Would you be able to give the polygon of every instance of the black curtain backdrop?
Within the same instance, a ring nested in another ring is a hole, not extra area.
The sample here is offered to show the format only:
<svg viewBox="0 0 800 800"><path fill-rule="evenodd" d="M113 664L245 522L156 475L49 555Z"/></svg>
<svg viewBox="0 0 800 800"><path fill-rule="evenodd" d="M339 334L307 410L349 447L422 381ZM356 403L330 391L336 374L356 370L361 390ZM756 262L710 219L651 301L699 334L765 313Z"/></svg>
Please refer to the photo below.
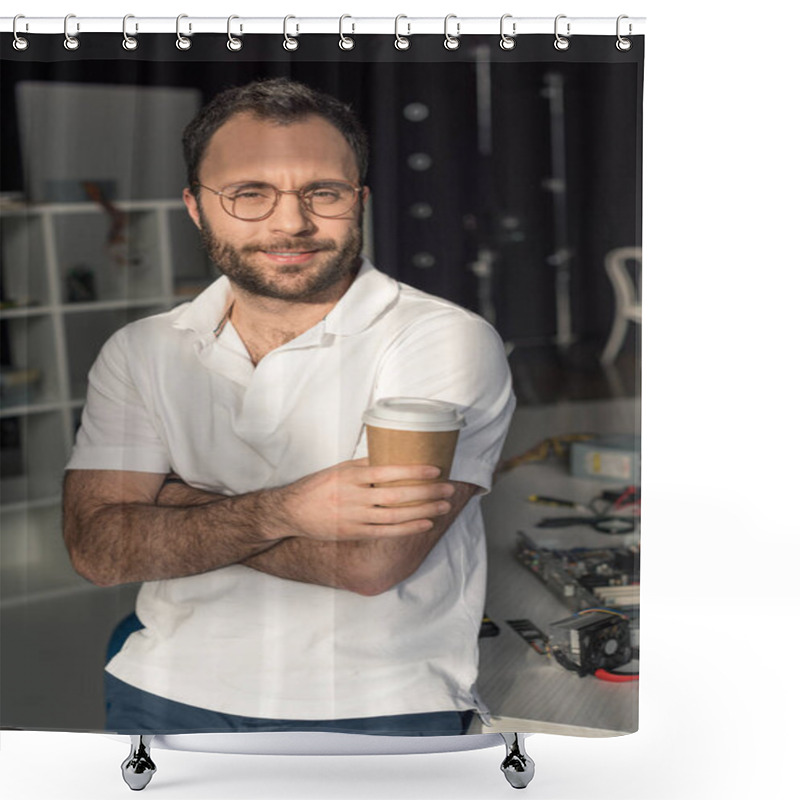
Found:
<svg viewBox="0 0 800 800"><path fill-rule="evenodd" d="M0 82L1 141L0 192L24 191L24 172L19 146L15 85L24 80L101 83L146 86L195 87L206 101L223 88L259 78L289 76L336 95L354 106L370 132L372 155L368 182L373 191L375 253L378 266L402 280L480 312L479 281L470 266L483 248L494 254L490 297L499 331L506 340L546 340L555 333L555 270L551 257L559 245L553 193L545 187L552 174L550 101L543 91L554 76L563 86L566 180L566 239L573 327L578 340L602 347L611 325L614 298L602 264L605 253L615 247L641 244L641 103L644 44L640 36L629 53L617 52L613 37L574 37L568 52L555 51L552 36L520 37L513 52L500 49L495 36L466 36L458 51L446 51L439 36L414 36L410 50L398 52L389 36L359 36L354 50L343 54L334 35L304 35L296 53L284 51L281 36L245 36L242 51L229 53L224 35L197 35L189 51L177 51L172 33L142 36L137 51L124 52L117 34L83 35L78 56L64 50L60 36L31 36L28 51L16 52L7 33L0 38L3 60ZM479 81L489 74L491 91L491 151L487 152L485 131L479 133ZM427 155L431 166L421 170L419 157L409 164L413 155Z"/></svg>

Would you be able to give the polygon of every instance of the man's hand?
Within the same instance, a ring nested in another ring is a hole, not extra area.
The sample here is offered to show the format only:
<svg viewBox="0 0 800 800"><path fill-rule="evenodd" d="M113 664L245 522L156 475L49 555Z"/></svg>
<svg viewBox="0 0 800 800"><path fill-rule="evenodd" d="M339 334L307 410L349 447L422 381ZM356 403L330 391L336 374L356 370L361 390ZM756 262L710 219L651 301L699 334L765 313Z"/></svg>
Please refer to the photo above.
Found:
<svg viewBox="0 0 800 800"><path fill-rule="evenodd" d="M449 499L450 511L438 517L430 530L416 535L374 537L357 540L324 541L305 538L287 538L277 542L271 548L241 562L245 566L284 579L333 587L368 596L381 594L413 575L425 560L432 549L478 490L477 486L461 482L452 482L454 493Z"/></svg>
<svg viewBox="0 0 800 800"><path fill-rule="evenodd" d="M435 467L417 465L370 467L366 458L342 463L303 478L277 491L282 525L288 535L326 541L335 541L405 536L427 532L433 528L435 519L448 513L452 507L447 499L453 496L454 488L448 482L426 483L409 486L383 486L375 485L399 481L431 481L439 476L440 470Z"/></svg>

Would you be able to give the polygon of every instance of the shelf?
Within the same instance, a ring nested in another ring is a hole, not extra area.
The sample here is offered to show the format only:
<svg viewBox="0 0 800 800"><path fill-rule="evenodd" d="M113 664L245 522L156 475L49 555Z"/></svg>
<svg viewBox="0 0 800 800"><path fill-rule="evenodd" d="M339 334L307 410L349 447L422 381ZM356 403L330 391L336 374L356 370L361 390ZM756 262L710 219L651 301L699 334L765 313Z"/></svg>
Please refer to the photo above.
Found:
<svg viewBox="0 0 800 800"><path fill-rule="evenodd" d="M8 218L43 215L61 215L79 213L107 213L99 204L88 202L34 204L10 208L0 209L0 218ZM185 209L185 205L181 199L162 199L164 200L124 201L111 201L112 205L121 211L146 212L151 211Z"/></svg>
<svg viewBox="0 0 800 800"><path fill-rule="evenodd" d="M54 412L73 405L74 401L68 403L60 402L54 402L35 404L37 403L5 407L0 408L0 417L9 417L26 416L36 414Z"/></svg>
<svg viewBox="0 0 800 800"><path fill-rule="evenodd" d="M10 318L4 321L4 352L6 364L14 371L30 371L38 376L28 384L27 391L16 397L7 395L0 399L0 409L4 412L3 416L7 416L6 410L19 406L46 406L64 399L60 386L57 368L58 361L57 350L58 333L53 315L36 315Z"/></svg>
<svg viewBox="0 0 800 800"><path fill-rule="evenodd" d="M0 513L7 514L21 513L41 509L45 509L55 507L60 507L62 502L62 496L58 494L27 501L21 501L10 503L0 503Z"/></svg>
<svg viewBox="0 0 800 800"><path fill-rule="evenodd" d="M163 282L163 260L160 253L159 220L158 215L149 210L133 210L126 215L125 223L118 230L108 217L86 211L52 216L53 237L58 258L58 281L61 302L65 305L72 303L85 304L114 300L124 301L139 300L166 295L169 291Z"/></svg>
<svg viewBox="0 0 800 800"><path fill-rule="evenodd" d="M86 400L77 398L64 402L59 401L55 402L10 406L6 408L0 408L0 417L14 417L45 413L49 413L59 411L66 408L81 408Z"/></svg>
<svg viewBox="0 0 800 800"><path fill-rule="evenodd" d="M117 310L129 308L137 308L165 306L171 307L179 302L185 302L188 298L175 295L167 297L155 297L127 300L94 301L82 303L70 303L57 307L64 313L92 312L110 310Z"/></svg>
<svg viewBox="0 0 800 800"><path fill-rule="evenodd" d="M57 307L53 306L28 306L17 308L9 308L0 310L0 320L8 320L13 319L28 318L36 316L46 316L54 313Z"/></svg>
<svg viewBox="0 0 800 800"><path fill-rule="evenodd" d="M21 573L38 561L40 566L48 564L47 548L28 553L26 543L54 541L60 537L60 494L64 471L85 404L88 371L105 341L117 330L138 319L163 312L192 300L217 277L180 196L180 184L168 200L112 200L113 207L126 217L122 227L100 204L91 201L47 203L0 208L0 264L4 299L9 304L1 310L4 385L0 417L3 438L0 453L0 510L2 514L4 559L18 562ZM44 581L46 591L63 585L62 578ZM55 572L65 578L68 565L59 564ZM33 585L17 587L30 594Z"/></svg>
<svg viewBox="0 0 800 800"><path fill-rule="evenodd" d="M27 507L42 500L47 507L47 500L60 493L64 468L67 462L69 446L64 435L64 416L61 412L23 415L10 419L4 417L3 430L4 440L2 464L0 475L0 497L3 507L22 505Z"/></svg>
<svg viewBox="0 0 800 800"><path fill-rule="evenodd" d="M72 313L108 310L115 310L145 306L168 305L183 298L176 297L154 297L141 299L97 301L78 303L70 303L48 306L34 306L23 308L7 309L0 311L0 320L26 318L51 315L57 313Z"/></svg>
<svg viewBox="0 0 800 800"><path fill-rule="evenodd" d="M92 312L132 308L153 307L162 306L171 308L177 305L191 300L195 295L181 295L177 294L173 296L144 298L140 299L95 301L80 303L70 303L51 306L37 306L15 309L7 309L0 311L0 320L28 318L36 316L47 316L56 313L71 313Z"/></svg>
<svg viewBox="0 0 800 800"><path fill-rule="evenodd" d="M13 299L18 303L20 308L46 307L52 304L55 299L51 293L47 270L48 257L47 250L47 227L43 217L9 216L0 216L0 243L2 250L0 256L3 272L3 299Z"/></svg>
<svg viewBox="0 0 800 800"><path fill-rule="evenodd" d="M129 323L164 310L163 301L159 300L153 305L144 301L132 304L128 301L120 306L94 310L94 313L72 314L64 314L64 328L66 349L69 355L67 370L69 399L76 401L86 396L88 374L102 346L115 332ZM120 309L126 312L121 314Z"/></svg>

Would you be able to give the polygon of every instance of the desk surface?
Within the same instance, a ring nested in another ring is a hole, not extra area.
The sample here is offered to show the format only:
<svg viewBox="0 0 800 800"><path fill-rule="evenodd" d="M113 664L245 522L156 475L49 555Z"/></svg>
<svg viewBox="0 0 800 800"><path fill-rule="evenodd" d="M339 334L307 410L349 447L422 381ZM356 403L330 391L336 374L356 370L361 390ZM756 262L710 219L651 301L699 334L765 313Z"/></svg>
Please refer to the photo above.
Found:
<svg viewBox="0 0 800 800"><path fill-rule="evenodd" d="M515 556L518 529L528 533L541 547L556 548L620 546L632 542L631 535L604 535L585 526L553 530L535 529L535 523L544 516L557 516L559 510L528 503L527 497L534 493L586 502L605 489L622 486L608 481L572 478L566 463L550 460L519 466L499 476L492 492L483 501L488 551L487 615L501 628L498 636L480 639L481 667L477 688L494 717L493 726L481 726L481 732L512 731L559 733L588 736L611 736L636 731L638 722L638 682L608 683L590 676L580 678L532 649L505 621L511 619L528 618L546 633L549 624L572 614ZM504 449L503 459L523 452L547 437L576 433L639 433L639 401L632 398L517 409Z"/></svg>

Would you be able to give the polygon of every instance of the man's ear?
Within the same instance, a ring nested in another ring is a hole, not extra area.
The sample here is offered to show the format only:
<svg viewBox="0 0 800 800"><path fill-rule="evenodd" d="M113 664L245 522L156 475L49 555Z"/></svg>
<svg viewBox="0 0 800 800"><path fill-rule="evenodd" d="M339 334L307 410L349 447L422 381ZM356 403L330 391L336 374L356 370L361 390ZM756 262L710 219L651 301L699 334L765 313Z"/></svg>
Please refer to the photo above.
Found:
<svg viewBox="0 0 800 800"><path fill-rule="evenodd" d="M197 199L187 186L183 191L183 200L189 214L194 223L199 230L202 228L200 217L200 211Z"/></svg>

